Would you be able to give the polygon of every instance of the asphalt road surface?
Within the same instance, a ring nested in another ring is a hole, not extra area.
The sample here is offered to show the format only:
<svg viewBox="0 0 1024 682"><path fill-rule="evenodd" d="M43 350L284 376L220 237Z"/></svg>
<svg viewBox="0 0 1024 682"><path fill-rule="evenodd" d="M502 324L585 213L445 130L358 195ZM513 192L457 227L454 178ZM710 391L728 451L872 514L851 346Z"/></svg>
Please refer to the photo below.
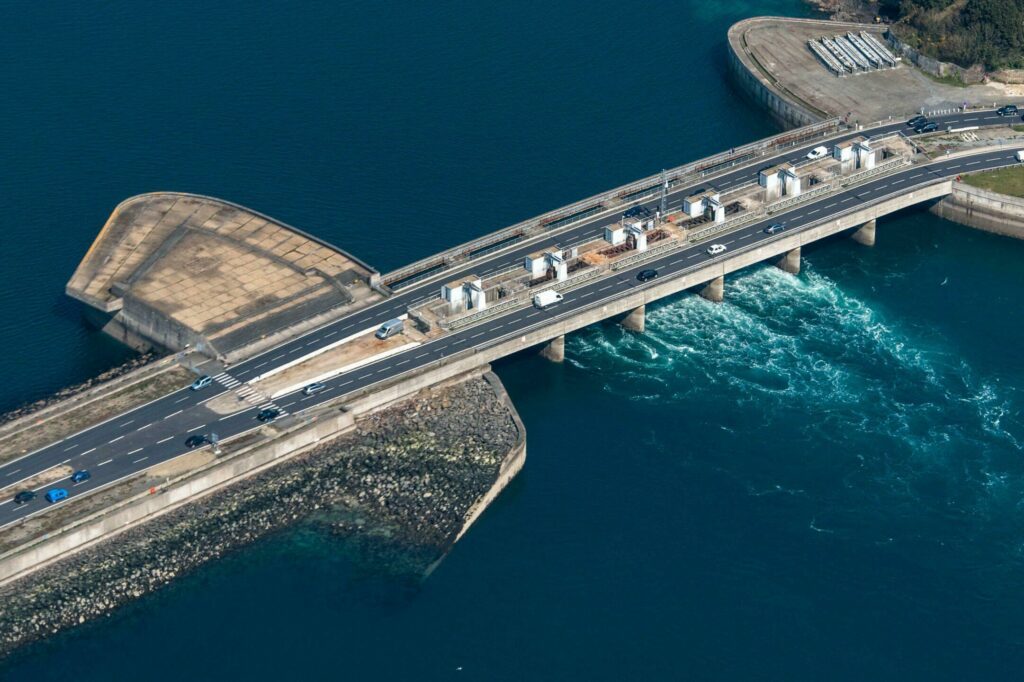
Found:
<svg viewBox="0 0 1024 682"><path fill-rule="evenodd" d="M707 264L711 259L704 244L688 246L620 271L565 293L563 302L544 311L532 307L515 309L326 381L327 389L311 397L298 391L271 401L244 384L261 374L404 313L409 305L438 294L437 281L410 285L388 299L326 325L215 374L215 383L199 392L184 388L0 466L0 486L7 487L0 505L0 528L63 503L49 504L42 498L46 490L63 486L72 498L98 489L189 451L184 441L191 435L216 433L223 441L259 427L256 415L263 406L281 408L283 417L422 367L469 348L483 348L570 313L611 300L634 288L648 286ZM915 165L853 188L799 204L793 208L717 237L714 241L729 248L719 259L825 221L835 215L914 185L967 172L1015 164L1015 149L981 151L975 155ZM756 165L721 174L700 184L674 188L668 198L671 209L700 186L712 185L721 190L756 179L758 169L786 161L800 161L815 143L763 159ZM13 485L59 464L92 472L90 480L74 485L67 479L41 486L36 500L19 506L13 503L14 494L25 487ZM447 280L472 272L482 276L516 263L538 247L537 241L478 260L461 270L445 274ZM551 240L564 244L596 236L620 217L616 214L590 220L558 232ZM974 112L933 118L945 126L988 125L1004 121L993 112ZM233 390L238 410L225 416L206 407L206 401ZM649 285L635 280L640 269L657 269L660 277ZM911 132L902 122L864 132L874 135L896 130ZM783 235L766 235L763 228L774 222L786 223ZM655 208L657 198L644 203Z"/></svg>

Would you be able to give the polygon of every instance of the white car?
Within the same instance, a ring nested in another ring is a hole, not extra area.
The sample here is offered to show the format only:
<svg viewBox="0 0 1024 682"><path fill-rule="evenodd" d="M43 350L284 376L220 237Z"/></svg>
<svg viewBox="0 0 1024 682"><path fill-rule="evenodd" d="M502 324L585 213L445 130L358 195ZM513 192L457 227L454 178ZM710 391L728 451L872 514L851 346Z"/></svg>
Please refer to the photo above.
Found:
<svg viewBox="0 0 1024 682"><path fill-rule="evenodd" d="M824 158L828 153L827 147L823 146L816 147L806 154L806 158L810 160L814 160Z"/></svg>
<svg viewBox="0 0 1024 682"><path fill-rule="evenodd" d="M724 253L727 249L726 245L720 244L713 244L708 247L706 251L709 255L714 256Z"/></svg>

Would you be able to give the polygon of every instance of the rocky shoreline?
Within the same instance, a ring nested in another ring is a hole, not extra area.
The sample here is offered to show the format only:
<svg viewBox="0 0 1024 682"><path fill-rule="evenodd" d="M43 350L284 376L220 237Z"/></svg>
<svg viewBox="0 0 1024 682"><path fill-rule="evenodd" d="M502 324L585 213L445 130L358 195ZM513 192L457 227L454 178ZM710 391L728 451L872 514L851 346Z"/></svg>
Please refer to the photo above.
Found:
<svg viewBox="0 0 1024 682"><path fill-rule="evenodd" d="M401 562L400 571L418 571L420 575L450 549L474 503L492 488L505 460L525 436L496 376L489 374L454 385L438 388L368 416L352 431L244 481L136 527L0 589L0 657L24 645L110 613L119 606L151 592L207 562L304 520L331 533L355 538L366 551Z"/></svg>
<svg viewBox="0 0 1024 682"><path fill-rule="evenodd" d="M98 385L129 373L158 359L162 356L151 351L136 356L122 364L105 371L98 375L81 383L63 388L49 396L20 406L0 415L0 425L7 423L26 416L88 390Z"/></svg>

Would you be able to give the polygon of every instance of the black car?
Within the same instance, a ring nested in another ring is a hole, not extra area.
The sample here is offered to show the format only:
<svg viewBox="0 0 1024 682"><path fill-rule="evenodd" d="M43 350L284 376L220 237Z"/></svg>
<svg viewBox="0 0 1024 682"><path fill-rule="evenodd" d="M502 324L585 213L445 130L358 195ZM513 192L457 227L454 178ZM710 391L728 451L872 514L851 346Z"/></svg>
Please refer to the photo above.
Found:
<svg viewBox="0 0 1024 682"><path fill-rule="evenodd" d="M781 232L785 229L785 225L782 223L774 223L769 225L763 230L765 234L773 235Z"/></svg>
<svg viewBox="0 0 1024 682"><path fill-rule="evenodd" d="M938 124L933 121L929 121L922 124L915 128L915 133L924 133L933 132L938 129Z"/></svg>
<svg viewBox="0 0 1024 682"><path fill-rule="evenodd" d="M925 116L921 115L917 115L907 121L906 125L913 128L923 123L927 120Z"/></svg>
<svg viewBox="0 0 1024 682"><path fill-rule="evenodd" d="M277 418L280 414L280 410L272 408L267 408L260 411L257 415L257 419L261 422L268 422L273 420Z"/></svg>
<svg viewBox="0 0 1024 682"><path fill-rule="evenodd" d="M997 114L1000 116L1016 115L1019 111L1017 106L1012 104L1001 107L997 110Z"/></svg>
<svg viewBox="0 0 1024 682"><path fill-rule="evenodd" d="M194 434L196 435L189 436L185 442L186 446L190 448L194 448L205 444L209 442L208 438L204 435Z"/></svg>
<svg viewBox="0 0 1024 682"><path fill-rule="evenodd" d="M18 505L24 504L33 500L37 497L37 492L30 490L24 490L17 493L14 498L14 503Z"/></svg>
<svg viewBox="0 0 1024 682"><path fill-rule="evenodd" d="M638 281L642 282L646 282L657 278L659 274L656 270L652 269L646 269L639 272L636 277Z"/></svg>

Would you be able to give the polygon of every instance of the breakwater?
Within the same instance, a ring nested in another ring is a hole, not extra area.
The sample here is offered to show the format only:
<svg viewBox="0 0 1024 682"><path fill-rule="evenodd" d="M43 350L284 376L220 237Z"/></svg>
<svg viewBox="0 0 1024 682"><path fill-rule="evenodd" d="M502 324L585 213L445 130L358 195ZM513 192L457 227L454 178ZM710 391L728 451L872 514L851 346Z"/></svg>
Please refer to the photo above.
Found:
<svg viewBox="0 0 1024 682"><path fill-rule="evenodd" d="M177 577L223 555L307 519L332 533L355 537L373 552L375 547L386 548L388 558L401 557L403 571L426 571L447 552L479 510L479 501L488 499L521 467L525 452L525 432L497 377L488 373L457 383L438 387L366 416L352 431L321 444L279 465L204 498L200 504L186 505L102 542L5 586L0 592L0 653L8 653L25 644L104 615L126 603L158 589Z"/></svg>

